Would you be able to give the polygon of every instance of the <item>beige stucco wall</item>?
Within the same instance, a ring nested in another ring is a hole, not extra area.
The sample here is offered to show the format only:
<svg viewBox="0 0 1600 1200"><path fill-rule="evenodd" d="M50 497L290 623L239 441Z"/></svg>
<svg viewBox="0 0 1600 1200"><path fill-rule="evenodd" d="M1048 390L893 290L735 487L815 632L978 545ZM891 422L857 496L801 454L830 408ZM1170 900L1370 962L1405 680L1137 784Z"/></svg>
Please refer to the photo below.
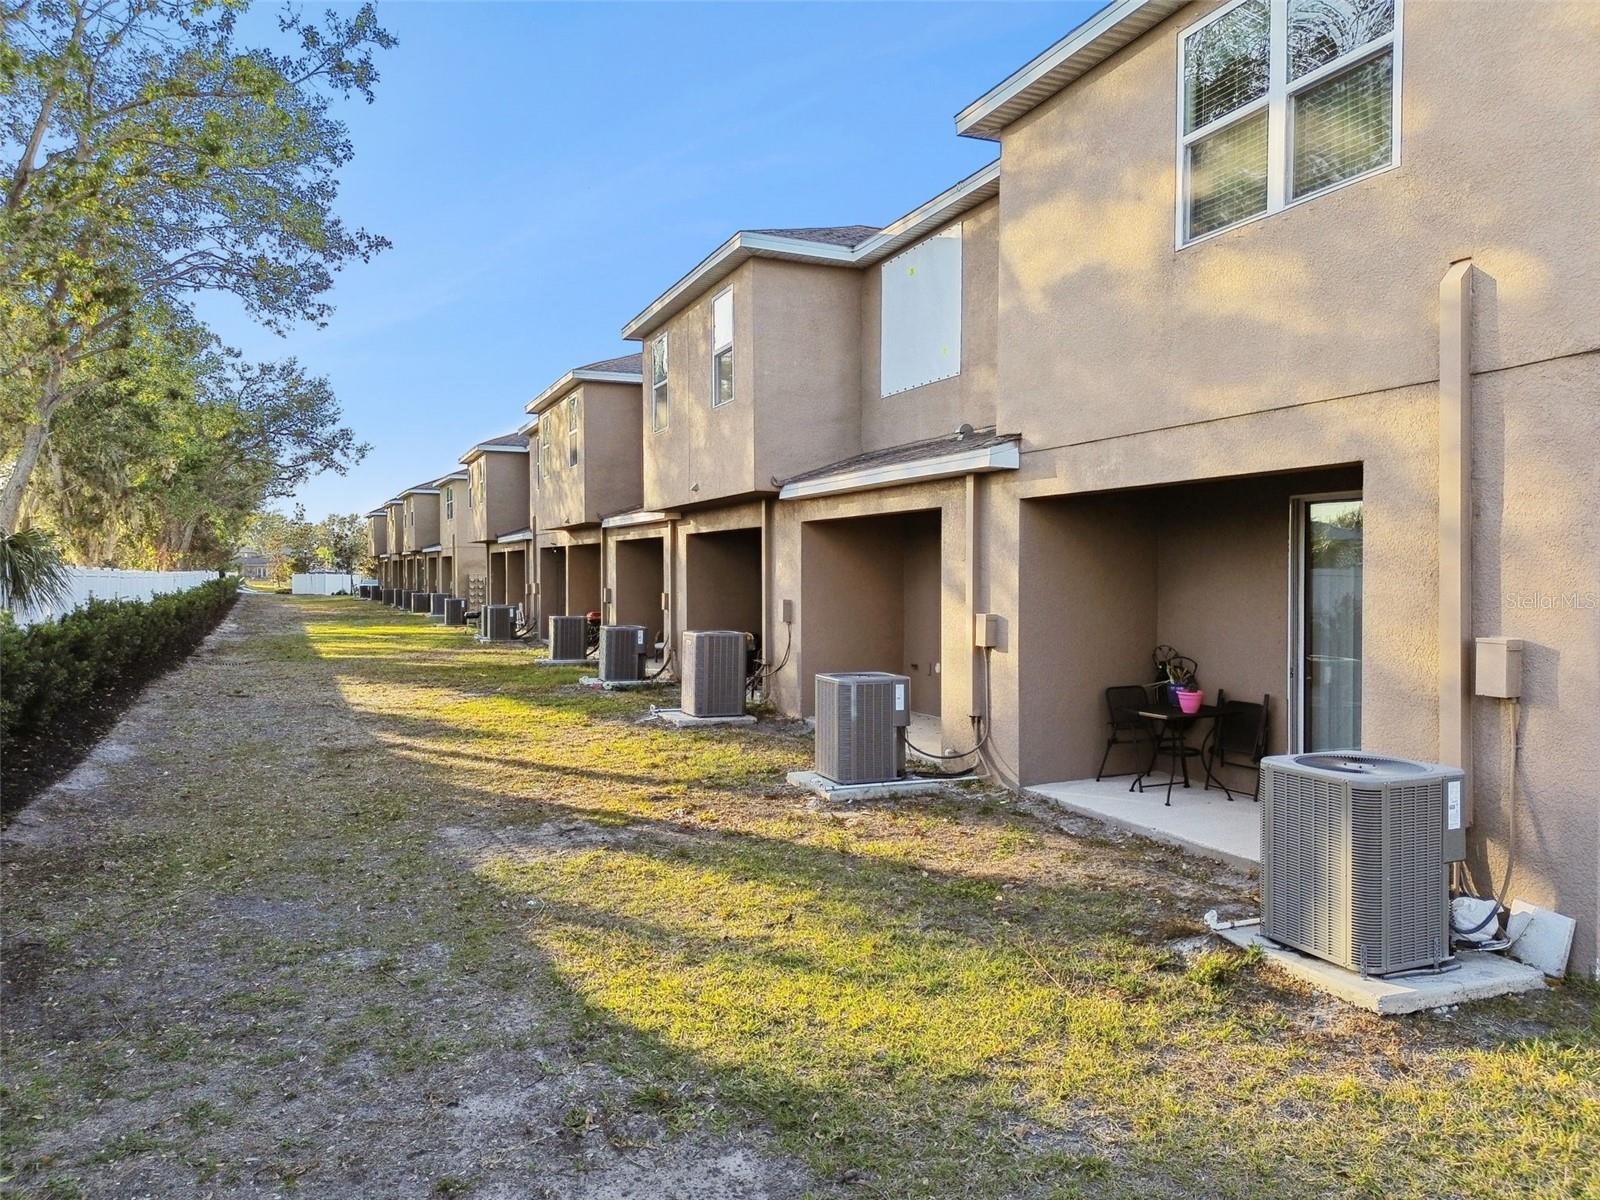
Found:
<svg viewBox="0 0 1600 1200"><path fill-rule="evenodd" d="M1366 504L1364 739L1368 747L1429 759L1438 755L1438 285L1452 259L1471 257L1474 269L1476 633L1528 638L1521 761L1515 801L1503 781L1504 711L1494 700L1474 703L1476 819L1469 845L1479 887L1500 881L1496 867L1513 858L1513 892L1579 918L1575 964L1592 970L1600 947L1600 823L1589 761L1600 732L1592 697L1600 670L1598 614L1581 603L1600 577L1593 518L1600 496L1592 446L1599 445L1600 209L1592 202L1600 161L1600 7L1585 3L1410 3L1405 6L1400 166L1179 251L1173 248L1176 36L1213 5L1184 10L1008 129L1003 139L998 424L1024 434L1024 470L1002 487L1020 499L1357 462ZM1029 646L1041 579L1100 621L1112 605L1084 583L1103 551L1052 535L1013 503L996 502L988 556L997 609L1017 624L1011 646L995 657L998 756L1029 782L1058 769L1034 701L1047 687L1078 686L1086 696L1114 680L1053 674L1048 648ZM1541 594L1578 599L1519 609L1507 597ZM1076 668L1091 676L1116 667L1089 656Z"/></svg>
<svg viewBox="0 0 1600 1200"><path fill-rule="evenodd" d="M861 271L860 394L862 450L871 450L953 432L964 422L979 428L994 423L997 379L999 202L993 199L967 213L958 223L962 231L962 319L961 372L957 376L885 397L881 395L881 282L883 263Z"/></svg>
<svg viewBox="0 0 1600 1200"><path fill-rule="evenodd" d="M388 554L388 525L386 516L378 515L367 517L367 552L369 556L376 557Z"/></svg>
<svg viewBox="0 0 1600 1200"><path fill-rule="evenodd" d="M588 382L565 394L541 415L540 443L552 447L540 462L537 491L533 504L534 528L559 529L598 523L603 517L639 506L641 495L641 405L639 385ZM567 396L579 396L578 464L569 466Z"/></svg>
<svg viewBox="0 0 1600 1200"><path fill-rule="evenodd" d="M439 494L415 493L406 494L403 500L403 548L405 552L414 553L438 542L440 513Z"/></svg>
<svg viewBox="0 0 1600 1200"><path fill-rule="evenodd" d="M644 340L643 346L647 372L652 341L663 333L668 339L670 417L666 429L654 432L649 426L648 387L641 406L644 414L644 508L661 512L774 490L771 482L857 453L860 444L859 385L859 273L846 268L751 259ZM734 297L734 401L712 408L713 299L731 286Z"/></svg>
<svg viewBox="0 0 1600 1200"><path fill-rule="evenodd" d="M471 474L472 506L470 510L469 539L484 542L528 527L531 508L529 490L529 453L504 450L487 450L474 458L467 468Z"/></svg>

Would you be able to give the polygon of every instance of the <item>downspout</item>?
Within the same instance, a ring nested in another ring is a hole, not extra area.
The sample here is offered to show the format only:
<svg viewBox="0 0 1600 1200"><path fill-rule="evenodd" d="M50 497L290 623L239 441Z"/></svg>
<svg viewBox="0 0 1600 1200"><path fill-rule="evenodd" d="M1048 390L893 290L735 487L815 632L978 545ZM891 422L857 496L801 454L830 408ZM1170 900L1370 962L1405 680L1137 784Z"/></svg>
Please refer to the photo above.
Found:
<svg viewBox="0 0 1600 1200"><path fill-rule="evenodd" d="M1464 824L1471 825L1473 810L1469 655L1472 643L1472 505L1471 374L1472 260L1463 259L1453 262L1440 284L1439 399L1439 761L1466 771Z"/></svg>
<svg viewBox="0 0 1600 1200"><path fill-rule="evenodd" d="M965 520L964 539L965 565L966 637L969 643L969 716L974 733L978 732L979 717L988 718L983 711L982 679L980 679L982 652L976 645L976 619L978 611L977 573L979 568L978 549L978 476L972 472L965 476Z"/></svg>
<svg viewBox="0 0 1600 1200"><path fill-rule="evenodd" d="M773 499L765 496L762 500L761 543L761 583L762 641L760 653L763 660L770 663L775 652L774 629L771 608L772 590L772 567L771 563ZM766 679L763 697L765 703L772 703L772 694L775 689L776 679L769 675Z"/></svg>

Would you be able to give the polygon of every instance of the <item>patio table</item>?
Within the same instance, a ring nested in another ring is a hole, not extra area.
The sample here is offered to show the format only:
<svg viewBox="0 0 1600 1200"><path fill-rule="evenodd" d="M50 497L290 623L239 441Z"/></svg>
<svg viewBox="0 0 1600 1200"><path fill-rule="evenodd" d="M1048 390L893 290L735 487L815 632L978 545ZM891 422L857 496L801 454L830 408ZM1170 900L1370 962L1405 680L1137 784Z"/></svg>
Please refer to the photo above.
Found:
<svg viewBox="0 0 1600 1200"><path fill-rule="evenodd" d="M1145 791L1144 780L1156 768L1167 733L1182 738L1192 724L1198 720L1215 719L1227 711L1230 705L1202 705L1192 713L1186 712L1175 706L1165 705L1154 705L1138 709L1137 716L1163 727L1154 739L1151 757L1144 770L1138 774L1130 784L1129 790ZM1191 754L1200 758L1207 780L1223 787L1222 781L1212 774L1210 766L1198 749L1185 746L1184 750L1172 752L1181 765L1184 789L1191 786L1187 768L1187 759ZM1173 772L1169 772L1166 801L1169 806L1173 782Z"/></svg>

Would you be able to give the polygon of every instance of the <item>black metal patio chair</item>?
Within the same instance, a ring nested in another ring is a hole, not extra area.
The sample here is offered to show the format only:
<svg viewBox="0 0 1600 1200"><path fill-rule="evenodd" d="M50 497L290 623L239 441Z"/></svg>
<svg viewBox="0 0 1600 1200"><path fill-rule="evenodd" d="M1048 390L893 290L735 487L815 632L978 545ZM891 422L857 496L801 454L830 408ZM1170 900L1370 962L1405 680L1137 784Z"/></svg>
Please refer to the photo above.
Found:
<svg viewBox="0 0 1600 1200"><path fill-rule="evenodd" d="M1206 790L1216 781L1231 801L1236 797L1221 777L1219 768L1255 769L1258 773L1254 799L1259 800L1259 763L1266 753L1270 696L1265 694L1260 702L1227 701L1224 694L1219 693L1218 702L1219 711L1202 746L1206 768Z"/></svg>
<svg viewBox="0 0 1600 1200"><path fill-rule="evenodd" d="M1148 692L1143 685L1116 685L1105 689L1105 699L1109 717L1108 724L1109 734L1096 779L1098 783L1104 776L1104 770L1111 749L1118 745L1141 747L1150 745L1153 735L1146 720L1139 716L1139 710L1150 704ZM1143 769L1143 753L1141 750L1138 767L1135 771L1118 774L1136 774Z"/></svg>

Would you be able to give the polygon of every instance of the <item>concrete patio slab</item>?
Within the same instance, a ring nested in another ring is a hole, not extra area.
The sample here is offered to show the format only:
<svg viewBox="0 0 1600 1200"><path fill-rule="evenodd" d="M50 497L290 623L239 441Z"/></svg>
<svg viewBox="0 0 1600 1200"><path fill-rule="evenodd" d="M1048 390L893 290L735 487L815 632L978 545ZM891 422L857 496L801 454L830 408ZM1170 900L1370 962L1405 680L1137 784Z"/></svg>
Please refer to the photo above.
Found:
<svg viewBox="0 0 1600 1200"><path fill-rule="evenodd" d="M572 660L558 660L545 658L536 660L534 665L541 667L571 667L593 665L594 660L587 658Z"/></svg>
<svg viewBox="0 0 1600 1200"><path fill-rule="evenodd" d="M653 708L650 716L663 720L677 728L692 728L706 726L733 725L750 725L756 723L756 718L750 714L716 717L703 717L691 715L680 709L667 709Z"/></svg>
<svg viewBox="0 0 1600 1200"><path fill-rule="evenodd" d="M946 781L927 779L909 779L863 784L840 784L814 771L794 771L785 776L789 784L810 791L821 799L833 803L847 803L857 800L873 799L934 792L946 788Z"/></svg>
<svg viewBox="0 0 1600 1200"><path fill-rule="evenodd" d="M605 681L595 676L579 676L579 685L599 690L618 691L635 690L645 688L669 686L675 681L664 679L646 679L634 681Z"/></svg>
<svg viewBox="0 0 1600 1200"><path fill-rule="evenodd" d="M1030 785L1024 790L1062 808L1213 859L1255 875L1260 867L1260 807L1248 794L1230 802L1221 790L1174 787L1170 806L1166 806L1165 776L1151 776L1147 790L1130 792L1128 776L1096 781L1092 779Z"/></svg>
<svg viewBox="0 0 1600 1200"><path fill-rule="evenodd" d="M1267 962L1310 986L1353 1005L1381 1015L1398 1015L1442 1008L1504 995L1540 990L1546 986L1542 971L1503 956L1480 951L1458 951L1454 969L1438 974L1426 974L1387 979L1368 977L1266 940L1261 934L1259 924L1213 929L1218 936L1240 948L1258 947Z"/></svg>

